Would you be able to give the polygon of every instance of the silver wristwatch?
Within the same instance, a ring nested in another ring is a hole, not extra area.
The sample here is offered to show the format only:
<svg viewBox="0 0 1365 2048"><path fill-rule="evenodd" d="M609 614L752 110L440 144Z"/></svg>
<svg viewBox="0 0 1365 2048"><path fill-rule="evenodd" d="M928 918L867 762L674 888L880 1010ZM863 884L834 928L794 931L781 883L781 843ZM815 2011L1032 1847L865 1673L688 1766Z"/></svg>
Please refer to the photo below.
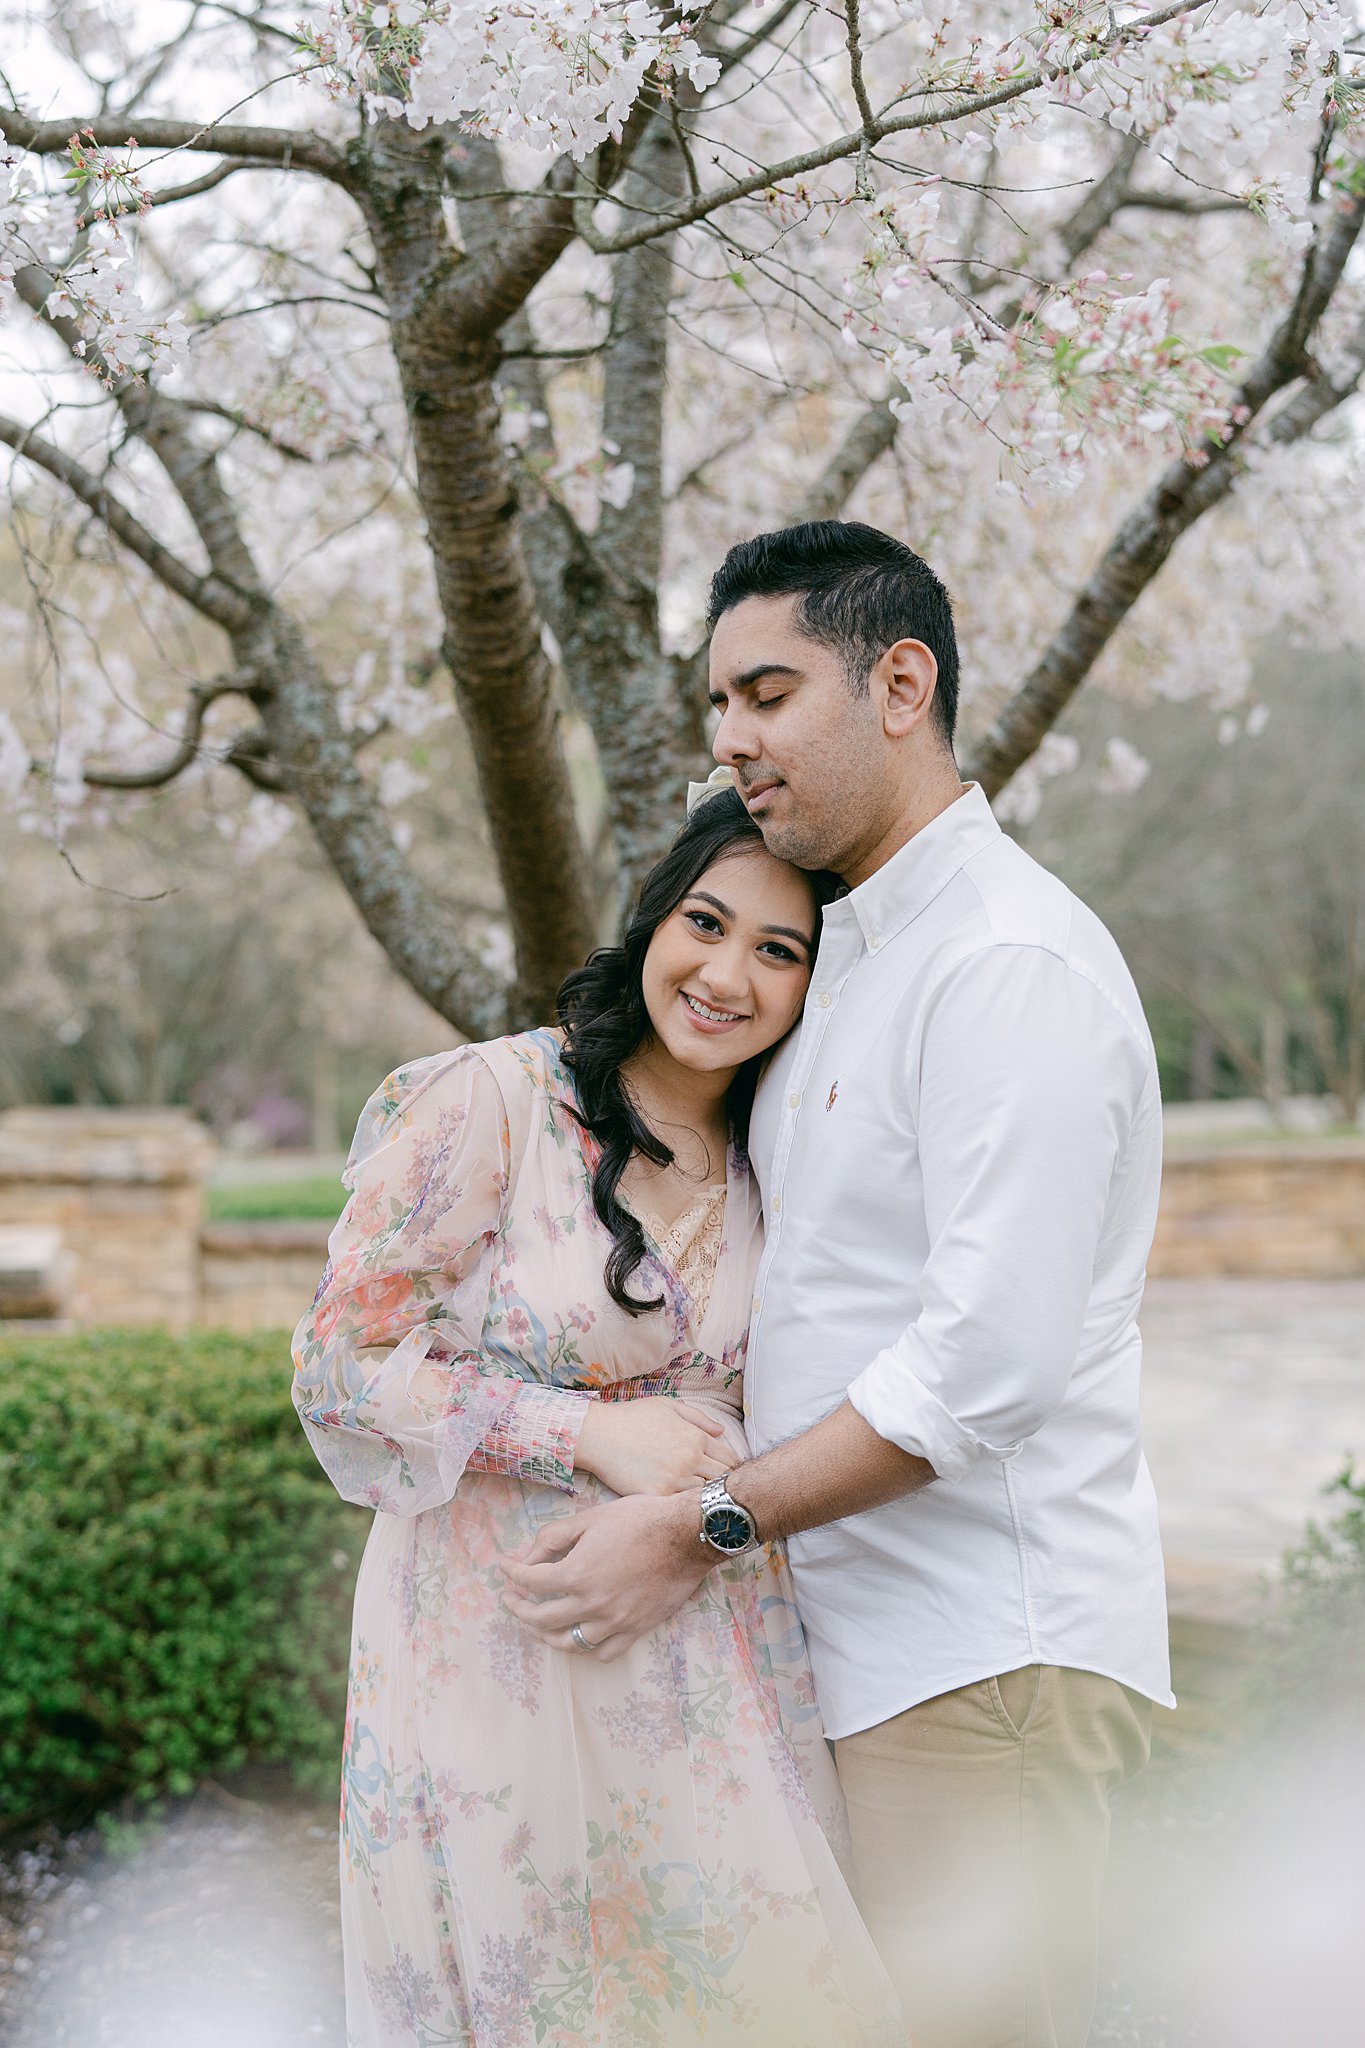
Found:
<svg viewBox="0 0 1365 2048"><path fill-rule="evenodd" d="M723 1556L736 1556L757 1547L760 1541L755 1520L750 1511L730 1496L727 1474L705 1484L702 1490L700 1540Z"/></svg>

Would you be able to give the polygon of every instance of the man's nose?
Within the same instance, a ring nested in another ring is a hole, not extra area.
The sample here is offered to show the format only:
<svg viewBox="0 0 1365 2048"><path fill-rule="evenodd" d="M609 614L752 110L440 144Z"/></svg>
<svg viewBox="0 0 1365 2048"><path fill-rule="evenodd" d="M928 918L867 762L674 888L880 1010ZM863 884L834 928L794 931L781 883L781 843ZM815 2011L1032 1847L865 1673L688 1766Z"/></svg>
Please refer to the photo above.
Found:
<svg viewBox="0 0 1365 2048"><path fill-rule="evenodd" d="M747 718L742 707L730 704L722 714L713 739L712 753L719 764L733 767L738 761L758 758L758 750L751 719Z"/></svg>

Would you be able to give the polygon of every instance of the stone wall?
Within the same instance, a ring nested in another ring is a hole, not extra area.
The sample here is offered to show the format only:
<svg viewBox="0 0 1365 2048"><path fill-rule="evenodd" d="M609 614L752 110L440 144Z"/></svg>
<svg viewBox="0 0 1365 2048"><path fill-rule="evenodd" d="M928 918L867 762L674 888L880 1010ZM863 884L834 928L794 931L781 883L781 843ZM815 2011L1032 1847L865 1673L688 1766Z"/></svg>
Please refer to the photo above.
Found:
<svg viewBox="0 0 1365 2048"><path fill-rule="evenodd" d="M1349 1139L1313 1144L1277 1144L1166 1154L1161 1205L1149 1271L1160 1277L1344 1278L1365 1275L1365 1142Z"/></svg>
<svg viewBox="0 0 1365 2048"><path fill-rule="evenodd" d="M72 1257L64 1307L69 1318L80 1324L163 1324L176 1331L201 1320L200 1238L204 1179L216 1148L189 1111L22 1108L0 1114L0 1225L57 1226Z"/></svg>
<svg viewBox="0 0 1365 2048"><path fill-rule="evenodd" d="M261 1223L241 1222L207 1224L200 1233L202 1286L200 1318L204 1323L243 1331L261 1328L292 1329L314 1296L326 1258L329 1223L298 1221Z"/></svg>
<svg viewBox="0 0 1365 2048"><path fill-rule="evenodd" d="M177 1330L199 1322L239 1329L292 1327L311 1299L325 1260L328 1223L204 1223L202 1186L213 1157L212 1143L188 1112L169 1110L20 1109L0 1114L0 1226L56 1226L69 1253L65 1314L77 1324L163 1324ZM1365 1141L1346 1140L1309 1144L1273 1144L1168 1153L1151 1272L1160 1277L1338 1278L1365 1275Z"/></svg>

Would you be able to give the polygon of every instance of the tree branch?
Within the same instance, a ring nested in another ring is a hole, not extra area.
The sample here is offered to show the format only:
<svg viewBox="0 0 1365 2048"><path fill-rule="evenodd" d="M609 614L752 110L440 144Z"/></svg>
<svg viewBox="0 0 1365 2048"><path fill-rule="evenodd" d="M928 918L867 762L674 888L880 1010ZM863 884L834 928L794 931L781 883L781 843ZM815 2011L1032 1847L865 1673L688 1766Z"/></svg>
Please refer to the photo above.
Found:
<svg viewBox="0 0 1365 2048"><path fill-rule="evenodd" d="M252 608L238 590L216 575L199 575L170 550L110 491L105 481L23 423L0 414L0 441L62 483L77 499L88 507L123 545L140 558L158 579L203 615L230 633L242 630L249 623Z"/></svg>
<svg viewBox="0 0 1365 2048"><path fill-rule="evenodd" d="M604 362L603 434L634 469L633 491L625 506L601 505L597 544L628 577L655 595L663 550L662 465L670 299L673 287L672 247L664 240L615 260L610 345ZM662 123L656 123L640 146L623 188L626 198L672 200L686 183L682 147Z"/></svg>
<svg viewBox="0 0 1365 2048"><path fill-rule="evenodd" d="M288 794L289 781L271 757L269 737L263 725L250 729L237 737L223 757L224 764L235 768L255 788L271 794Z"/></svg>
<svg viewBox="0 0 1365 2048"><path fill-rule="evenodd" d="M854 420L818 478L812 483L795 516L800 520L836 518L861 479L879 458L893 446L898 424L887 397L873 402ZM1127 202L1128 180L1143 145L1135 138L1123 137L1112 161L1073 211L1054 231L1064 250L1068 265L1074 264ZM1017 298L997 316L997 324L1006 329L1017 323L1023 311L1023 298ZM973 289L982 291L989 279L973 278Z"/></svg>
<svg viewBox="0 0 1365 2048"><path fill-rule="evenodd" d="M432 1007L470 1037L495 1036L509 1028L513 1015L506 982L450 933L442 902L419 880L396 843L391 824L357 761L355 740L342 726L334 692L297 625L271 598L258 573L212 453L198 443L183 411L153 390L125 379L111 393L130 429L155 454L200 534L213 571L199 578L167 550L82 467L17 424L0 421L0 434L63 481L172 588L230 634L236 665L261 716L260 738L253 730L229 751L228 761L257 786L294 797L365 923L398 971ZM48 276L31 267L15 279L22 296L41 311ZM49 321L69 344L80 338L70 322ZM523 827L534 806L529 798L521 810ZM541 891L554 905L558 892L547 884ZM581 932L572 933L577 957Z"/></svg>
<svg viewBox="0 0 1365 2048"><path fill-rule="evenodd" d="M249 695L254 686L254 678L234 676L195 686L191 691L183 730L174 752L159 767L143 770L101 770L84 767L81 778L91 787L130 790L164 787L179 776L200 756L203 725L209 707L221 697L231 694Z"/></svg>
<svg viewBox="0 0 1365 2048"><path fill-rule="evenodd" d="M1257 446L1282 446L1299 439L1357 388L1365 367L1365 322L1357 333L1349 375L1334 383L1314 373L1305 351L1312 332L1335 291L1365 221L1365 195L1358 194L1344 204L1310 249L1292 307L1243 381L1232 413L1248 417L1221 443L1208 443L1202 464L1183 456L1172 463L1122 524L1041 659L975 747L965 772L993 797L1033 753L1076 692L1132 607L1164 564L1181 535L1233 489L1243 469L1242 442L1269 399L1302 376L1307 381L1257 437Z"/></svg>
<svg viewBox="0 0 1365 2048"><path fill-rule="evenodd" d="M411 430L417 480L445 627L447 659L470 736L517 954L520 1001L528 1017L551 1016L557 984L595 942L597 933L539 610L524 556L512 462L500 438L496 331L467 328L454 291L463 263L447 232L431 161L443 139L415 133L403 123L380 120L367 131L365 199Z"/></svg>
<svg viewBox="0 0 1365 2048"><path fill-rule="evenodd" d="M808 0L779 0L779 4L769 13L765 13L763 21L736 46L727 52L714 39L707 45L708 49L721 63L723 77L743 63L762 46L771 42L784 24L798 8L808 5Z"/></svg>
<svg viewBox="0 0 1365 2048"><path fill-rule="evenodd" d="M278 168L308 170L349 189L354 185L352 171L344 153L315 132L223 122L205 123L114 115L87 120L75 115L38 122L11 105L0 104L0 136L36 155L64 154L74 134L88 134L98 147L123 148L131 142L130 123L136 128L136 148L153 151L211 151L225 157L255 159Z"/></svg>
<svg viewBox="0 0 1365 2048"><path fill-rule="evenodd" d="M64 343L75 360L107 370L113 399L128 426L156 456L194 524L207 553L211 568L245 605L264 597L263 585L218 472L214 451L203 446L190 430L178 401L164 399L159 392L130 376L113 377L96 347L86 343L74 319L49 310L48 302L59 278L43 266L29 265L15 274L15 292ZM229 632L242 629L219 618Z"/></svg>
<svg viewBox="0 0 1365 2048"><path fill-rule="evenodd" d="M801 521L837 518L857 484L883 454L894 444L898 423L887 398L872 402L852 423L817 479L811 484L794 517Z"/></svg>
<svg viewBox="0 0 1365 2048"><path fill-rule="evenodd" d="M1211 195L1199 197L1153 190L1131 190L1122 202L1124 210L1132 209L1165 212L1192 217L1235 211L1242 212L1249 210L1246 201L1233 195L1222 197Z"/></svg>
<svg viewBox="0 0 1365 2048"><path fill-rule="evenodd" d="M230 177L243 170L274 167L265 159L224 159L200 176L177 185L149 192L144 197L153 208L164 206L195 197L214 189ZM130 202L122 206L107 209L102 217L112 219L139 215L145 210L142 204Z"/></svg>
<svg viewBox="0 0 1365 2048"><path fill-rule="evenodd" d="M667 214L614 235L600 235L591 221L598 194L580 194L574 205L578 235L594 254L614 255L704 219L723 208L838 161L851 159L892 135L930 128L941 129L961 120L975 118L1036 91L1040 85L1077 74L1102 55L1151 28L1197 8L1204 0L1170 0L1170 4L1113 29L1083 54L1062 65L1033 68L1004 85L985 92L964 95L948 103L907 114L874 116L870 130L859 127L815 148L712 187Z"/></svg>

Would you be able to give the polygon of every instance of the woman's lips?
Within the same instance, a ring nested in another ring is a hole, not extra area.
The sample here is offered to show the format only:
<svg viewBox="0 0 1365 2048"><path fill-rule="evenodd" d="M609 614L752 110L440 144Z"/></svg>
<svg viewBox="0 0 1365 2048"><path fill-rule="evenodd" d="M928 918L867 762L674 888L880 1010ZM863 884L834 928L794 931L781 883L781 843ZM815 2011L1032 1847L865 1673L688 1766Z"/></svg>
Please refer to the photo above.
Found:
<svg viewBox="0 0 1365 2048"><path fill-rule="evenodd" d="M701 1013L695 1006L701 999L692 997L686 991L680 991L680 999L690 1024L699 1031L707 1035L720 1035L734 1029L748 1021L747 1017L741 1014L729 1013L723 1017L710 1017Z"/></svg>

